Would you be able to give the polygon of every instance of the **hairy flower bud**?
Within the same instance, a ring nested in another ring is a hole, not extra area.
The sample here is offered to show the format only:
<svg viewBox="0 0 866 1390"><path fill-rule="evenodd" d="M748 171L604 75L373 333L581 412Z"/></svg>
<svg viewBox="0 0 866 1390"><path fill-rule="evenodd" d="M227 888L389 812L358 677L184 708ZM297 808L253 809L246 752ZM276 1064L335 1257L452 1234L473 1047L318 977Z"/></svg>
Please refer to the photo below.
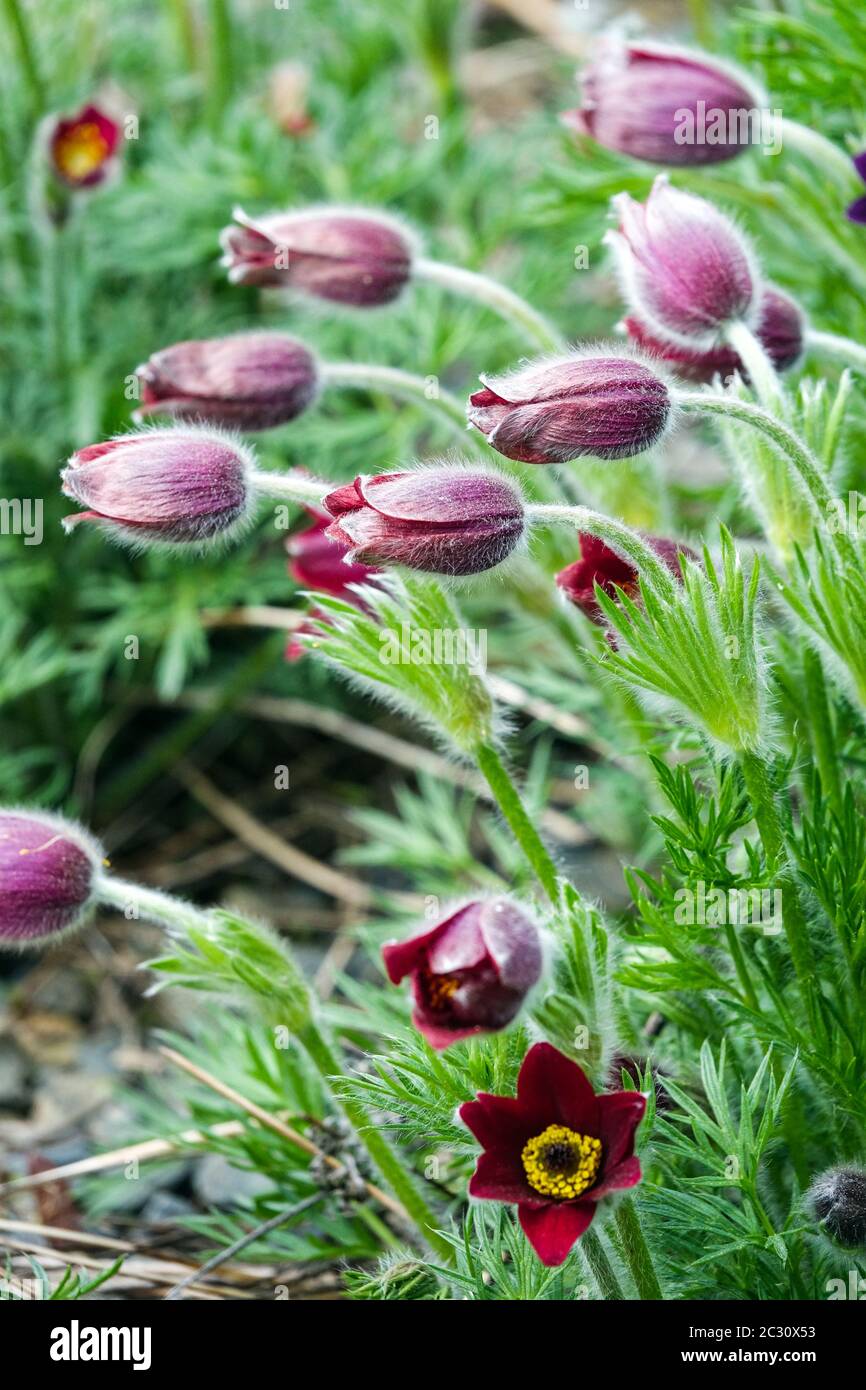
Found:
<svg viewBox="0 0 866 1390"><path fill-rule="evenodd" d="M349 562L378 565L399 564L418 570L455 576L470 575L493 567L504 561L521 540L525 526L523 501L515 485L502 475L445 465L358 479L334 491L323 500L326 509L335 520L326 535L349 546Z"/></svg>
<svg viewBox="0 0 866 1390"><path fill-rule="evenodd" d="M413 248L405 229L380 212L326 207L270 215L254 219L235 209L235 225L225 228L220 238L224 254L222 262L234 284L280 287L341 304L359 307L381 306L395 300L409 278Z"/></svg>
<svg viewBox="0 0 866 1390"><path fill-rule="evenodd" d="M516 461L538 464L556 464L587 455L608 459L631 457L651 447L664 433L672 409L667 383L650 366L630 356L618 356L611 354L578 354L531 363L501 377L481 376L485 389L472 394L467 411L468 421L485 435L490 445L503 455Z"/></svg>
<svg viewBox="0 0 866 1390"><path fill-rule="evenodd" d="M613 247L627 303L634 316L652 332L688 347L707 348L716 345L727 324L740 320L750 323L757 317L761 289L751 250L734 223L705 200L672 187L665 176L658 176L644 205L622 193L612 200L620 219L619 231L608 231L606 241Z"/></svg>
<svg viewBox="0 0 866 1390"><path fill-rule="evenodd" d="M249 459L244 450L232 439L219 433L189 427L132 433L75 452L62 474L64 493L90 510L65 518L66 530L85 520L103 523L118 537L137 544L159 543L182 544L203 542L231 533L246 519L252 500Z"/></svg>
<svg viewBox="0 0 866 1390"><path fill-rule="evenodd" d="M96 843L79 828L58 817L39 811L10 809L0 811L0 947L41 945L84 923L96 901L95 889L102 853Z"/></svg>
<svg viewBox="0 0 866 1390"><path fill-rule="evenodd" d="M317 369L314 357L302 343L287 335L275 332L253 331L215 339L183 341L158 352L136 370L141 384L141 405L136 414L136 419L159 413L183 420L196 420L251 431L271 429L298 417L314 398L317 390Z"/></svg>
<svg viewBox="0 0 866 1390"><path fill-rule="evenodd" d="M726 380L736 372L748 383L748 373L736 351L729 346L720 345L701 351L671 343L650 333L636 318L626 317L624 326L631 341L646 353L659 357L678 375L687 380L705 383L711 382L717 375ZM806 324L803 312L793 299L775 287L765 286L761 296L756 335L777 371L787 370L799 361L803 352Z"/></svg>
<svg viewBox="0 0 866 1390"><path fill-rule="evenodd" d="M616 598L616 586L633 598L639 594L639 572L631 563L622 558L596 536L582 532L579 537L581 550L581 558L556 574L556 582L570 601L595 624L604 625L605 619L595 593L596 584L612 598ZM668 539L644 535L645 541L676 578L682 578L679 556L685 553L690 559L697 560L697 556L689 547Z"/></svg>
<svg viewBox="0 0 866 1390"><path fill-rule="evenodd" d="M91 188L106 181L116 171L121 133L120 125L104 111L92 104L88 104L72 117L50 118L46 128L48 156L52 171L58 180L68 188L77 189Z"/></svg>
<svg viewBox="0 0 866 1390"><path fill-rule="evenodd" d="M404 941L385 944L382 954L390 981L395 984L410 976L414 995L413 1023L433 1048L441 1049L479 1032L496 1031L509 1024L519 1011L529 990L538 982L543 964L539 931L529 917L506 897L472 902L433 927L424 930Z"/></svg>
<svg viewBox="0 0 866 1390"><path fill-rule="evenodd" d="M363 610L364 605L359 595L351 586L373 582L379 572L375 567L348 561L349 546L332 538L326 533L332 522L331 516L309 508L314 519L311 525L287 539L286 550L289 557L289 572L303 587L326 593L350 603ZM286 660L295 661L305 655L306 649L300 638L318 631L318 625L326 618L322 610L313 608L309 616L294 632L286 647Z"/></svg>
<svg viewBox="0 0 866 1390"><path fill-rule="evenodd" d="M866 1249L866 1170L850 1166L832 1168L821 1175L813 1182L807 1194L807 1200L815 1216L823 1225L829 1235L846 1247Z"/></svg>
<svg viewBox="0 0 866 1390"><path fill-rule="evenodd" d="M608 148L640 160L667 165L701 165L729 160L754 141L751 118L764 99L747 78L713 58L662 45L647 43L623 44L609 40L595 46L593 61L581 72L583 107L563 114L562 123Z"/></svg>

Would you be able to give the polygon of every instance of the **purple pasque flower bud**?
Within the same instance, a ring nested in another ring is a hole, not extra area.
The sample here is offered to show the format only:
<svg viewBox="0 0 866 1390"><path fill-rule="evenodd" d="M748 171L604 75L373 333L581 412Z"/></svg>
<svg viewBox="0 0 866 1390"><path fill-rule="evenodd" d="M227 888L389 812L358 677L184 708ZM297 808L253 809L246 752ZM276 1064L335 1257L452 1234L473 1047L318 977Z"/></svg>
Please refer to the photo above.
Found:
<svg viewBox="0 0 866 1390"><path fill-rule="evenodd" d="M48 813L23 809L2 809L0 813L0 947L13 947L45 944L84 923L96 900L95 886L103 856L100 847L79 827Z"/></svg>
<svg viewBox="0 0 866 1390"><path fill-rule="evenodd" d="M806 1195L807 1202L815 1216L823 1225L828 1234L844 1246L857 1249L866 1249L866 1170L851 1165L828 1169L813 1182Z"/></svg>
<svg viewBox="0 0 866 1390"><path fill-rule="evenodd" d="M390 981L395 984L410 976L414 996L413 1023L433 1048L441 1049L479 1032L497 1031L511 1022L542 973L541 937L534 922L512 901L505 897L471 902L436 925L401 942L387 943L383 948L383 958Z"/></svg>
<svg viewBox="0 0 866 1390"><path fill-rule="evenodd" d="M67 531L84 520L102 523L120 539L140 545L157 543L178 544L201 543L236 532L248 517L253 499L250 455L236 440L217 431L188 426L169 429L152 429L122 436L75 452L62 473L63 493L89 509L64 520Z"/></svg>
<svg viewBox="0 0 866 1390"><path fill-rule="evenodd" d="M658 337L646 329L636 318L629 316L622 323L632 343L646 353L658 357L679 376L690 381L710 383L717 375L725 379L737 373L748 383L748 374L737 352L731 347L723 344L704 350L681 346ZM761 295L759 313L755 333L777 371L787 370L799 362L804 348L806 321L802 308L789 296L774 286L765 285Z"/></svg>
<svg viewBox="0 0 866 1390"><path fill-rule="evenodd" d="M368 307L388 304L397 297L409 279L414 246L411 237L399 223L379 211L325 206L249 219L239 208L234 213L236 225L227 227L221 235L223 262L232 283L283 288L352 307Z"/></svg>
<svg viewBox="0 0 866 1390"><path fill-rule="evenodd" d="M299 416L317 394L317 364L311 352L300 341L279 332L253 331L214 339L184 341L157 352L136 370L141 386L141 405L133 417L137 420L155 414L253 431L272 429Z"/></svg>
<svg viewBox="0 0 866 1390"><path fill-rule="evenodd" d="M472 575L502 563L519 543L525 530L524 502L515 484L506 477L471 466L439 463L416 470L358 478L325 497L324 506L334 520L326 535L349 546L348 563L380 565L399 564L418 570L454 576Z"/></svg>
<svg viewBox="0 0 866 1390"><path fill-rule="evenodd" d="M761 290L760 276L752 251L735 224L706 200L672 187L664 174L657 177L644 205L624 193L612 200L620 219L619 230L607 232L605 239L613 248L626 302L635 317L660 336L688 347L707 349L717 344L728 324L740 320L752 326L757 316Z"/></svg>
<svg viewBox="0 0 866 1390"><path fill-rule="evenodd" d="M729 160L753 142L753 115L765 103L763 95L749 78L713 57L653 43L623 44L612 40L595 45L593 60L581 73L583 107L563 114L563 123L607 148L651 163L690 166Z"/></svg>
<svg viewBox="0 0 866 1390"><path fill-rule="evenodd" d="M485 389L471 395L466 417L498 452L515 461L538 464L558 464L583 456L613 459L634 456L651 447L664 433L671 414L671 399L667 384L657 370L635 357L613 349L534 361L500 377L481 376Z"/></svg>

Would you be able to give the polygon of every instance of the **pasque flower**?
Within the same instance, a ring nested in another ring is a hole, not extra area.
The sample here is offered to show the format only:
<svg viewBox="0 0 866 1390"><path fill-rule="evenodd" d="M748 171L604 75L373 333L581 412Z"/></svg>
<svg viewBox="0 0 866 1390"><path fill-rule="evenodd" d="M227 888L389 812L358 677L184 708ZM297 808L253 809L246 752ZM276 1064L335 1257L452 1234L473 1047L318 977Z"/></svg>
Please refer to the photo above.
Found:
<svg viewBox="0 0 866 1390"><path fill-rule="evenodd" d="M523 501L515 485L503 476L459 466L435 465L412 471L360 477L325 496L324 506L334 520L326 535L350 548L347 557L351 563L379 565L397 564L424 571L456 576L473 574L500 565L521 541L525 525Z"/></svg>
<svg viewBox="0 0 866 1390"><path fill-rule="evenodd" d="M829 1235L846 1247L866 1249L866 1170L852 1166L843 1166L828 1170L815 1180L806 1194L808 1204Z"/></svg>
<svg viewBox="0 0 866 1390"><path fill-rule="evenodd" d="M286 550L289 556L289 573L305 588L321 591L363 608L362 600L352 586L371 582L379 572L375 567L346 560L350 546L329 536L327 532L333 521L329 515L310 508L313 519L309 526L287 539ZM326 617L323 611L314 608L307 619L295 631L286 648L286 660L293 661L300 659L307 650L298 639L302 636L318 631L318 624Z"/></svg>
<svg viewBox="0 0 866 1390"><path fill-rule="evenodd" d="M646 353L659 357L679 376L690 381L709 383L717 376L726 379L736 372L748 383L748 373L736 351L731 347L721 344L705 350L699 350L672 343L651 333L637 318L628 316L623 324L631 341ZM799 306L790 296L773 286L766 285L762 291L755 334L777 371L784 371L795 365L802 356L806 329L805 317Z"/></svg>
<svg viewBox="0 0 866 1390"><path fill-rule="evenodd" d="M580 109L564 113L562 120L567 126L611 149L640 160L669 165L699 165L731 159L750 143L750 123L744 116L763 104L763 96L746 77L712 57L662 45L647 43L622 44L612 40L595 44L593 61L581 72L583 104Z"/></svg>
<svg viewBox="0 0 866 1390"><path fill-rule="evenodd" d="M471 395L467 411L468 421L485 435L490 445L506 457L526 463L555 464L588 455L608 459L634 456L651 447L663 434L670 418L671 398L663 377L644 362L612 350L608 353L575 353L565 357L537 360L501 377L481 376L485 388Z"/></svg>
<svg viewBox="0 0 866 1390"><path fill-rule="evenodd" d="M592 1222L598 1201L617 1190L631 1188L641 1180L641 1167L634 1153L635 1134L647 1105L642 1093L629 1091L596 1095L582 1068L547 1043L538 1043L528 1051L519 1073L516 1099L482 1093L460 1107L460 1117L484 1148L468 1187L472 1197L517 1205L521 1227L544 1265L559 1266Z"/></svg>
<svg viewBox="0 0 866 1390"><path fill-rule="evenodd" d="M94 888L102 855L98 846L78 827L56 816L39 811L10 809L0 811L0 948L45 944L84 922L95 902Z"/></svg>
<svg viewBox="0 0 866 1390"><path fill-rule="evenodd" d="M199 420L249 431L267 430L296 418L311 403L317 392L317 364L312 354L300 341L279 332L253 331L213 339L184 341L159 351L136 370L141 386L141 404L136 417L163 414L184 420Z"/></svg>
<svg viewBox="0 0 866 1390"><path fill-rule="evenodd" d="M385 305L397 297L409 278L413 246L403 226L379 212L327 206L249 219L239 208L234 211L235 225L225 228L221 236L223 261L232 283L286 288L321 299L357 307Z"/></svg>
<svg viewBox="0 0 866 1390"><path fill-rule="evenodd" d="M847 209L847 217L853 222L866 224L866 194L855 200ZM861 179L866 183L866 150L853 157L854 168Z"/></svg>
<svg viewBox="0 0 866 1390"><path fill-rule="evenodd" d="M605 620L595 593L596 584L612 598L616 598L616 586L633 598L639 595L639 574L634 565L622 558L599 538L582 532L579 536L581 551L580 559L565 568L556 575L556 582L570 601L594 623L603 625ZM698 558L689 547L669 539L645 535L643 538L676 578L681 578L680 555L684 553L693 561Z"/></svg>
<svg viewBox="0 0 866 1390"><path fill-rule="evenodd" d="M221 433L190 427L148 430L122 436L75 452L62 474L63 492L89 509L65 519L67 531L84 520L102 523L120 538L140 544L159 542L180 544L202 542L232 533L247 517L252 499L249 457L234 439Z"/></svg>
<svg viewBox="0 0 866 1390"><path fill-rule="evenodd" d="M650 332L690 348L707 349L717 344L728 325L740 320L751 326L759 312L761 283L750 247L734 223L706 200L672 187L664 175L658 176L644 205L623 192L612 200L619 217L619 229L609 231L605 239L613 248L629 310Z"/></svg>
<svg viewBox="0 0 866 1390"><path fill-rule="evenodd" d="M539 932L533 921L507 897L490 900L471 902L431 928L426 928L404 941L385 944L383 956L389 979L395 984L410 976L414 997L413 1023L433 1048L441 1049L477 1033L499 1030L511 1022L518 1013L529 990L537 983L543 966Z"/></svg>
<svg viewBox="0 0 866 1390"><path fill-rule="evenodd" d="M121 133L120 126L113 118L94 104L87 104L75 116L51 118L47 127L47 148L51 170L63 184L72 189L90 188L102 183L112 175L117 165Z"/></svg>

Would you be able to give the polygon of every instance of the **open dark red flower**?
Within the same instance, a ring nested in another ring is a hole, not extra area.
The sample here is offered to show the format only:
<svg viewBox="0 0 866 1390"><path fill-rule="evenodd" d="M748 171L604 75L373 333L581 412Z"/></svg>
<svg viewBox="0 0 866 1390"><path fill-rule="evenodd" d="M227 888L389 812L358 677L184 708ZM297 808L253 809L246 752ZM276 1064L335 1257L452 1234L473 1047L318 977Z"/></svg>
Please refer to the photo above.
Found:
<svg viewBox="0 0 866 1390"><path fill-rule="evenodd" d="M73 189L89 188L104 182L114 171L118 161L121 129L117 121L95 105L88 104L72 117L58 117L53 120L48 133L48 150L52 171L62 183Z"/></svg>
<svg viewBox="0 0 866 1390"><path fill-rule="evenodd" d="M543 966L539 932L533 921L506 897L491 900L471 902L441 922L401 942L390 942L383 947L383 958L389 978L395 984L410 975L416 1000L412 1021L433 1048L441 1049L479 1032L498 1031L511 1022L520 1009L529 990L537 983Z"/></svg>
<svg viewBox="0 0 866 1390"><path fill-rule="evenodd" d="M616 598L615 585L632 597L638 596L639 574L633 564L618 555L600 539L588 533L580 533L581 558L556 574L556 583L563 590L570 601L594 623L603 625L605 620L595 593L596 583L612 598ZM683 554L696 561L698 556L689 547L669 539L644 535L644 540L679 580L682 576L678 555Z"/></svg>
<svg viewBox="0 0 866 1390"><path fill-rule="evenodd" d="M640 1092L626 1091L596 1095L581 1067L547 1043L538 1043L529 1050L520 1069L516 1099L483 1093L460 1107L460 1117L484 1148L468 1187L472 1197L517 1205L521 1227L543 1264L560 1266L593 1220L597 1202L615 1190L633 1188L641 1179L641 1165L634 1153L635 1133L645 1112L646 1100Z"/></svg>

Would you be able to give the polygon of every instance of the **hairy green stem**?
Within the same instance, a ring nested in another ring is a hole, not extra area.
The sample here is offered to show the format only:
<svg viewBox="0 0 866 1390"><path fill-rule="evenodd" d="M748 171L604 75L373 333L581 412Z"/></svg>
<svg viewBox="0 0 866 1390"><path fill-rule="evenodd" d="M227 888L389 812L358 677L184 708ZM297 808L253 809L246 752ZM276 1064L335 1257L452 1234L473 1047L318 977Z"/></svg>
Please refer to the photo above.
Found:
<svg viewBox="0 0 866 1390"><path fill-rule="evenodd" d="M810 719L810 732L822 789L833 810L837 812L841 810L843 799L839 757L824 673L819 657L812 647L807 647L804 654L804 672Z"/></svg>
<svg viewBox="0 0 866 1390"><path fill-rule="evenodd" d="M531 505L526 508L529 519L567 524L598 537L620 556L632 562L642 576L650 579L662 595L669 597L675 593L675 582L671 573L641 536L622 523L590 508L582 506L548 505Z"/></svg>
<svg viewBox="0 0 866 1390"><path fill-rule="evenodd" d="M465 298L473 299L484 304L518 329L522 336L528 334L542 351L560 353L568 350L567 341L533 307L507 287L482 274L425 258L418 258L413 263L413 273L416 278L426 280Z"/></svg>
<svg viewBox="0 0 866 1390"><path fill-rule="evenodd" d="M96 889L98 900L101 904L115 908L130 920L142 919L179 930L207 930L211 920L207 912L169 894L121 879L109 874L103 874L97 882Z"/></svg>
<svg viewBox="0 0 866 1390"><path fill-rule="evenodd" d="M826 332L809 329L806 334L805 344L808 351L813 351L818 355L840 360L862 372L866 372L866 346L846 337Z"/></svg>
<svg viewBox="0 0 866 1390"><path fill-rule="evenodd" d="M783 146L787 145L802 155L824 174L829 168L842 184L853 186L858 180L850 157L834 143L817 131L787 118L781 118L778 131Z"/></svg>
<svg viewBox="0 0 866 1390"><path fill-rule="evenodd" d="M784 401L781 383L771 360L761 342L746 324L739 320L728 325L726 332L727 341L740 358L756 398L765 409L772 411L779 410Z"/></svg>
<svg viewBox="0 0 866 1390"><path fill-rule="evenodd" d="M612 1264L598 1234L590 1227L581 1238L579 1248L584 1255L603 1299L610 1301L625 1301L625 1295Z"/></svg>
<svg viewBox="0 0 866 1390"><path fill-rule="evenodd" d="M321 366L323 385L346 387L385 393L420 405L436 418L442 420L454 432L458 433L462 442L466 443L467 423L465 406L458 398L439 387L438 382L392 367L376 364L352 363L328 363Z"/></svg>
<svg viewBox="0 0 866 1390"><path fill-rule="evenodd" d="M333 484L320 480L312 479L301 473L279 473L256 469L251 473L250 480L258 496L277 500L294 501L300 504L321 504L324 497L335 488Z"/></svg>
<svg viewBox="0 0 866 1390"><path fill-rule="evenodd" d="M370 1117L363 1105L351 1097L341 1093L336 1098L379 1171L417 1226L432 1249L447 1263L453 1263L454 1254L453 1247L439 1232L440 1221L428 1205L417 1184L416 1178L411 1174ZM323 1078L330 1086L332 1079L343 1074L339 1058L317 1025L311 1021L297 1036Z"/></svg>
<svg viewBox="0 0 866 1390"><path fill-rule="evenodd" d="M623 1253L633 1278L640 1299L646 1301L664 1301L664 1295L655 1270L651 1254L644 1237L640 1221L633 1199L627 1197L618 1203L614 1217L615 1225L621 1241Z"/></svg>
<svg viewBox="0 0 866 1390"><path fill-rule="evenodd" d="M558 872L555 863L540 837L496 749L490 744L481 744L475 750L475 757L479 768L486 779L503 815L542 887L553 905L557 906L559 902Z"/></svg>

